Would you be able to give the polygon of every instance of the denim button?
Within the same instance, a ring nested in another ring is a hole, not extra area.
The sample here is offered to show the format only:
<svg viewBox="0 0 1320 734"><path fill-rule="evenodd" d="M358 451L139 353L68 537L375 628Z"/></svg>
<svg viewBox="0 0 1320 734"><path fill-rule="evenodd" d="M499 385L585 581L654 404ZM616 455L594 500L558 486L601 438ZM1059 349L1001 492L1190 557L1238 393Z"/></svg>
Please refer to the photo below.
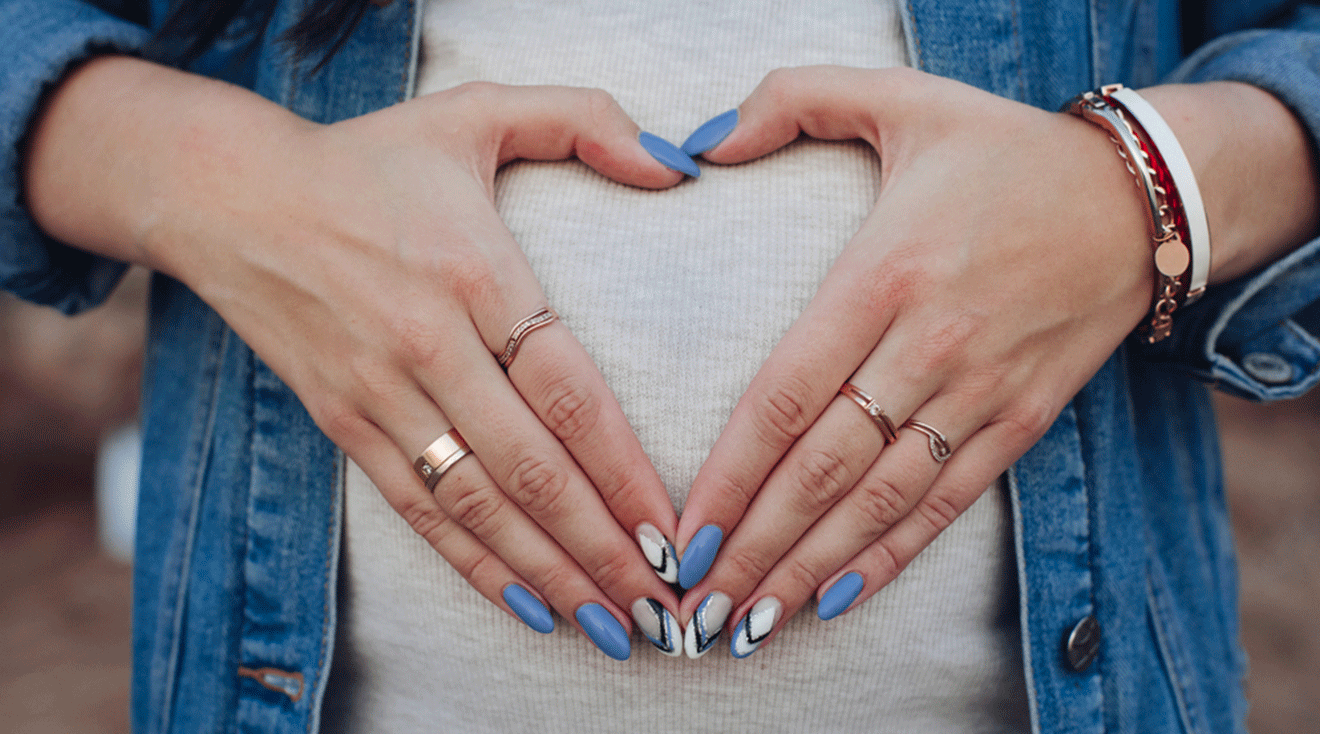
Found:
<svg viewBox="0 0 1320 734"><path fill-rule="evenodd" d="M1068 666L1075 672L1083 672L1088 668L1098 655L1101 641L1101 629L1097 620L1092 616L1088 615L1076 624L1071 630L1067 632L1064 641L1065 655Z"/></svg>
<svg viewBox="0 0 1320 734"><path fill-rule="evenodd" d="M1292 380L1294 371L1292 365L1276 354L1265 352L1254 352L1246 355L1242 360L1243 367L1252 376L1265 384L1283 384Z"/></svg>

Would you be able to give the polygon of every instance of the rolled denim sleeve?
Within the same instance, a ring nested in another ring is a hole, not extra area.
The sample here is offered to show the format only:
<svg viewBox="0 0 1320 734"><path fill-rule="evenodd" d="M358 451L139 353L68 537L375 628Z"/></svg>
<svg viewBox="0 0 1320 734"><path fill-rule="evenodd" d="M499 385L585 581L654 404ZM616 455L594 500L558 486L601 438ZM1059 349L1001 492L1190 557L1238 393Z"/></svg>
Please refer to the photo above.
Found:
<svg viewBox="0 0 1320 734"><path fill-rule="evenodd" d="M21 170L22 148L29 127L45 93L62 79L74 65L99 52L136 52L148 38L147 30L77 0L0 0L0 49L4 49L2 93L0 97L0 287L26 299L72 313L96 305L110 293L127 266L65 245L43 234L23 203Z"/></svg>
<svg viewBox="0 0 1320 734"><path fill-rule="evenodd" d="M1313 240L1257 273L1209 288L1204 299L1176 314L1173 336L1148 349L1153 357L1174 360L1217 387L1247 399L1266 400L1296 397L1320 382L1320 239ZM1288 28L1237 32L1212 41L1187 59L1168 80L1172 82L1237 81L1251 84L1269 91L1293 111L1310 135L1313 152L1320 149L1320 11L1308 7L1294 13ZM1287 196L1291 193L1281 189L1277 195Z"/></svg>

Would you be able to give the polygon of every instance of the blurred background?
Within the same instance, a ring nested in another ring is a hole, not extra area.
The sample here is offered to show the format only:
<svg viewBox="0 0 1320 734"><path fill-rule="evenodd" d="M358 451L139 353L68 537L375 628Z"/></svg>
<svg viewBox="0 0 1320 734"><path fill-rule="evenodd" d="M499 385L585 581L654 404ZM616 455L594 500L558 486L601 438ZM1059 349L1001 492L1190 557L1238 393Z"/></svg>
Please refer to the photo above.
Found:
<svg viewBox="0 0 1320 734"><path fill-rule="evenodd" d="M120 497L131 488L136 447L133 427L141 368L147 276L135 270L105 308L71 319L48 309L34 308L0 292L0 590L0 730L21 734L128 733L131 574L125 528L131 526L131 504ZM1224 445L1228 490L1241 555L1243 636L1252 662L1247 692L1252 704L1249 725L1253 734L1320 732L1320 389L1299 400L1264 407L1221 396L1217 400Z"/></svg>

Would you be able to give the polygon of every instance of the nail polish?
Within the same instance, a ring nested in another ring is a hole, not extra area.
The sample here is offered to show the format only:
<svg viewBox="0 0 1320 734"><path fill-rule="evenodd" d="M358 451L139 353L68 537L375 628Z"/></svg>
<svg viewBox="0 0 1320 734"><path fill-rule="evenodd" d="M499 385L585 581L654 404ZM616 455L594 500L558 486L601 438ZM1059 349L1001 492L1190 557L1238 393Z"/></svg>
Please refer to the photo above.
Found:
<svg viewBox="0 0 1320 734"><path fill-rule="evenodd" d="M671 657L682 655L682 634L676 619L664 606L654 599L642 598L632 604L632 615L639 628L651 643L662 652Z"/></svg>
<svg viewBox="0 0 1320 734"><path fill-rule="evenodd" d="M817 611L818 617L822 620L830 620L842 613L853 603L864 587L864 580L858 572L850 572L839 579L822 595L819 601Z"/></svg>
<svg viewBox="0 0 1320 734"><path fill-rule="evenodd" d="M700 169L690 156L668 141L648 132L640 132L639 137L639 142L655 159L667 167L695 178L700 176Z"/></svg>
<svg viewBox="0 0 1320 734"><path fill-rule="evenodd" d="M600 650L613 659L622 661L630 658L631 646L626 631L614 616L600 604L590 603L582 605L576 612L575 616L585 633Z"/></svg>
<svg viewBox="0 0 1320 734"><path fill-rule="evenodd" d="M534 630L543 634L552 632L554 628L554 622L550 612L543 603L522 586L517 584L511 584L505 588L502 596L506 602L524 623Z"/></svg>
<svg viewBox="0 0 1320 734"><path fill-rule="evenodd" d="M720 592L712 592L701 603L695 611L685 633L684 645L687 656L692 659L699 658L709 651L721 633L728 616L732 609L732 601L728 596Z"/></svg>
<svg viewBox="0 0 1320 734"><path fill-rule="evenodd" d="M739 117L739 111L735 108L712 118L697 128L684 142L681 146L681 150L691 156L695 156L714 148L728 136L737 125Z"/></svg>
<svg viewBox="0 0 1320 734"><path fill-rule="evenodd" d="M746 658L756 651L772 631L782 611L782 603L774 597L765 597L758 601L736 627L730 642L731 653L736 658Z"/></svg>
<svg viewBox="0 0 1320 734"><path fill-rule="evenodd" d="M680 562L678 579L683 589L690 589L701 581L709 570L722 542L723 536L722 530L714 524L702 527L694 536L688 545Z"/></svg>
<svg viewBox="0 0 1320 734"><path fill-rule="evenodd" d="M637 536L638 542L646 558L659 578L668 583L674 583L678 577L678 563L676 549L655 526L649 523L641 523L637 529Z"/></svg>

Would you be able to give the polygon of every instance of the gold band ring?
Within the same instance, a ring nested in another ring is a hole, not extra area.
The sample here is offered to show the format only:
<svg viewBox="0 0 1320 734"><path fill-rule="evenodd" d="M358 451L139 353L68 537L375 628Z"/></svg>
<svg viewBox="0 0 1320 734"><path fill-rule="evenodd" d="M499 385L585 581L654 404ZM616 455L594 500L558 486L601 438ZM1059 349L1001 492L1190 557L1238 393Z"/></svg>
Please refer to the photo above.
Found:
<svg viewBox="0 0 1320 734"><path fill-rule="evenodd" d="M432 442L414 462L414 470L424 482L428 491L433 490L442 476L460 460L470 452L468 445L455 427Z"/></svg>
<svg viewBox="0 0 1320 734"><path fill-rule="evenodd" d="M850 399L862 408L880 430L886 445L897 439L897 431L892 421L877 404L873 397L850 382L845 382L838 392Z"/></svg>
<svg viewBox="0 0 1320 734"><path fill-rule="evenodd" d="M911 428L928 436L930 452L935 461L942 464L950 458L952 450L945 436L938 430L928 424L915 420L910 419L902 427Z"/></svg>
<svg viewBox="0 0 1320 734"><path fill-rule="evenodd" d="M510 365L520 348L522 342L527 335L537 329L550 324L558 318L556 313L548 307L543 307L515 324L512 328L504 351L497 356L498 363L507 371Z"/></svg>

